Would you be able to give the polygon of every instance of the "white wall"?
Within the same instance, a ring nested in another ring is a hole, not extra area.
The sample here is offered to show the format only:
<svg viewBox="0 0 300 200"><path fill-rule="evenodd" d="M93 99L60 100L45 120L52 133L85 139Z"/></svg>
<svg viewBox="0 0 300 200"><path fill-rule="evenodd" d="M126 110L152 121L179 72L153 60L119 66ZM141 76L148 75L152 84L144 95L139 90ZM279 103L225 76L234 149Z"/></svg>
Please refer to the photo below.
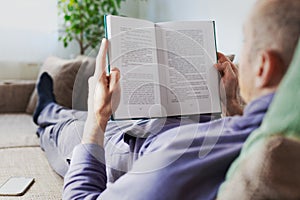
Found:
<svg viewBox="0 0 300 200"><path fill-rule="evenodd" d="M34 79L37 75L39 64L43 62L48 56L53 55L64 58L69 58L74 57L79 54L78 44L74 42L69 45L68 48L64 48L62 42L58 41L58 24L57 1L53 0L0 0L0 79ZM139 0L128 0L122 4L121 14L132 17L138 17L139 9ZM95 54L96 50L91 52ZM25 71L30 73L22 73Z"/></svg>
<svg viewBox="0 0 300 200"><path fill-rule="evenodd" d="M0 60L27 61L41 61L47 54L53 50L53 44L55 40L53 36L56 30L57 23L56 1L42 0L28 0L24 1L20 0L0 0Z"/></svg>
<svg viewBox="0 0 300 200"><path fill-rule="evenodd" d="M56 0L8 0L0 0L0 60L26 61L31 62L37 61L40 62L44 60L48 55L59 55L66 58L76 56L79 52L78 44L71 44L69 48L65 49L62 43L58 41L58 22L57 5ZM122 8L121 13L132 17L138 17L138 0L128 0L122 4Z"/></svg>
<svg viewBox="0 0 300 200"><path fill-rule="evenodd" d="M24 78L20 72L23 65L28 68L28 62L32 73L32 77L27 73L26 78L35 78L37 70L32 66L39 66L34 63L41 63L50 55L54 55L65 58L75 57L79 52L77 44L73 42L66 50L58 39L58 23L56 5L56 0L0 0L0 79ZM126 16L147 19L157 22L159 21L182 20L205 20L210 19L216 21L217 31L217 40L218 50L227 53L233 53L238 54L242 41L242 26L244 19L255 0L229 0L225 1L217 0L126 0L122 5L120 13ZM9 64L9 71L7 66L3 67L3 63ZM92 54L96 54L95 50ZM15 65L15 73L13 69Z"/></svg>
<svg viewBox="0 0 300 200"><path fill-rule="evenodd" d="M139 18L139 2L142 0L126 0L126 1L121 3L120 15L124 15L125 16Z"/></svg>
<svg viewBox="0 0 300 200"><path fill-rule="evenodd" d="M255 2L255 0L225 0L227 1L219 0L148 0L140 2L140 18L148 19L156 22L160 21L181 20L215 20L216 22L217 42L218 50L228 54L230 53L239 54L241 45L243 40L242 31L243 23L248 13Z"/></svg>

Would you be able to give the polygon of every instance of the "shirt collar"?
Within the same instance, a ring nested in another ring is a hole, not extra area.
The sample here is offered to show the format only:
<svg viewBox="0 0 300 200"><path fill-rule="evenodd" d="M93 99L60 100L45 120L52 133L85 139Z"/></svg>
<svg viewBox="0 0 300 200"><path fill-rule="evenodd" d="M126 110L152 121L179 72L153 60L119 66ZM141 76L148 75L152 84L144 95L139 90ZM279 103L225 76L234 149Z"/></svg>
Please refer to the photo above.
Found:
<svg viewBox="0 0 300 200"><path fill-rule="evenodd" d="M235 130L243 130L248 128L255 129L260 126L261 123L265 114L266 113L273 98L275 93L269 93L271 94L264 95L252 101L245 107L243 116L236 116L231 118L229 126Z"/></svg>

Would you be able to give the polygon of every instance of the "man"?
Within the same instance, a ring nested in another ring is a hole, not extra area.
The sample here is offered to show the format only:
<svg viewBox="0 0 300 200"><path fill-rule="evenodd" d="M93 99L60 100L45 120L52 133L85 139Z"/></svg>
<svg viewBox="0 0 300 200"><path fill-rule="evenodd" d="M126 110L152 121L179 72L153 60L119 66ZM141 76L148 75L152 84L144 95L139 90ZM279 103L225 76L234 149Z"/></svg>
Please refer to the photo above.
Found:
<svg viewBox="0 0 300 200"><path fill-rule="evenodd" d="M76 146L73 152L70 167L66 175L63 195L65 199L85 198L94 199L215 199L218 188L224 179L227 170L234 159L238 156L243 143L251 132L259 127L276 90L290 63L300 32L300 2L296 0L262 0L257 3L245 25L245 37L238 75L234 65L221 54L219 54L219 62L215 67L220 71L226 94L228 113L234 114L241 112L236 100L237 76L241 90L241 95L248 104L244 111L243 116L237 116L220 119L204 123L199 123L191 118L181 119L174 118L150 120L143 120L118 124L108 121L118 97L119 87L118 88L119 73L118 69L114 69L108 78L105 74L105 58L107 47L107 41L103 40L97 59L95 74L89 81L88 114L64 109L56 104L52 93L51 80L47 75L42 75L38 88L40 99L34 118L40 128L38 132L41 138L41 146L45 150L51 165L62 174L67 169L62 164L74 147L82 138L76 134L83 132L82 143ZM82 121L77 119L86 120L84 126Z"/></svg>

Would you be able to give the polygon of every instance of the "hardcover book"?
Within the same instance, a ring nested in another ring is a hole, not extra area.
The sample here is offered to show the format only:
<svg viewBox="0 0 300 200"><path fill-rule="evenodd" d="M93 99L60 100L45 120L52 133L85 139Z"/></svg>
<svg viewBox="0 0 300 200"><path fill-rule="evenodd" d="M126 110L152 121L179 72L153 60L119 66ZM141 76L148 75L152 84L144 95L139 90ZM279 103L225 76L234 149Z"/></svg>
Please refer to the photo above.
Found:
<svg viewBox="0 0 300 200"><path fill-rule="evenodd" d="M221 107L219 91L219 77L218 72L213 66L217 61L217 53L215 35L215 25L214 21L183 21L155 23L146 20L108 15L105 19L106 36L109 41L108 58L108 72L111 66L119 67L121 75L120 83L121 89L121 97L119 106L113 115L113 119L127 119L150 118L173 116L179 116L214 113L221 113Z"/></svg>

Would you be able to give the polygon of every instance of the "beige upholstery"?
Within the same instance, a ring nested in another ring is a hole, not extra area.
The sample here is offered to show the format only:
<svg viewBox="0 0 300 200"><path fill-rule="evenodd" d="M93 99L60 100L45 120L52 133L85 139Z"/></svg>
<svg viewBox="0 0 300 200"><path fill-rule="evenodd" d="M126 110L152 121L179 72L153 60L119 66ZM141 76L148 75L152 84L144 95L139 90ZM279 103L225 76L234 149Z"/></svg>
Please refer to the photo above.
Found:
<svg viewBox="0 0 300 200"><path fill-rule="evenodd" d="M12 147L35 146L39 146L39 142L37 137L35 133L36 131L37 126L32 122L32 118L30 115L24 114L1 114L0 117L0 149Z"/></svg>
<svg viewBox="0 0 300 200"><path fill-rule="evenodd" d="M262 199L283 200L300 200L300 141L281 136L273 136L268 139L250 155L245 159L244 159L232 178L225 186L220 196L218 196L218 200L258 200Z"/></svg>
<svg viewBox="0 0 300 200"><path fill-rule="evenodd" d="M37 99L37 93L33 92L36 81L9 81L9 83L0 82L0 114L0 143L0 185L6 181L10 176L26 176L35 178L35 182L29 190L22 196L9 198L0 196L0 200L13 199L48 200L61 199L61 195L63 183L63 179L56 174L49 165L45 154L41 149L39 145L39 140L36 134L37 126L33 123L32 116L25 113L26 107L29 114L34 111ZM74 60L65 60L54 57L49 57L43 65L41 71L48 71L53 76L54 82L54 90L58 102L69 107L73 105L78 109L85 110L87 106L88 79L93 73L95 65L95 58L80 57ZM72 96L77 100L72 103Z"/></svg>
<svg viewBox="0 0 300 200"><path fill-rule="evenodd" d="M35 81L19 81L14 80L12 81L1 81L0 84L0 113L10 113L25 112L26 106L27 108L27 103L35 86Z"/></svg>
<svg viewBox="0 0 300 200"><path fill-rule="evenodd" d="M0 165L0 184L4 183L10 176L22 176L35 178L35 182L25 195L20 197L13 197L13 199L48 200L61 199L61 192L63 183L63 179L56 174L49 165L44 153L39 146L39 140L35 133L36 129L36 125L32 121L32 116L25 114L0 114L0 156L1 160ZM0 196L0 199L8 199L3 197Z"/></svg>
<svg viewBox="0 0 300 200"><path fill-rule="evenodd" d="M53 172L46 159L44 154L40 148L41 147L27 147L25 148L18 148L0 149L0 156L1 160L0 165L0 183L5 182L9 177L14 176L20 176L33 177L35 178L35 182L26 193L26 194L20 197L7 198L0 196L0 199L6 200L8 199L41 200L56 200L61 199L61 194L63 182L63 179Z"/></svg>
<svg viewBox="0 0 300 200"><path fill-rule="evenodd" d="M76 59L72 60L66 60L55 57L50 57L46 59L46 60L40 70L40 75L44 72L48 72L53 79L54 86L53 87L56 100L60 105L70 108L72 108L72 97L73 87L77 73L82 63L82 61ZM26 111L27 113L32 114L34 111L38 98L37 94L37 90L35 89L30 98Z"/></svg>
<svg viewBox="0 0 300 200"><path fill-rule="evenodd" d="M35 86L35 81L17 81L4 81L0 83L0 112L3 114L0 114L0 156L1 160L0 165L0 185L4 183L9 177L16 176L35 177L35 182L25 194L25 195L18 197L0 197L0 200L12 199L37 200L42 200L61 199L61 194L63 182L63 179L55 173L49 165L45 155L39 145L39 140L36 134L35 134L37 126L33 123L32 116L25 113L28 102Z"/></svg>
<svg viewBox="0 0 300 200"><path fill-rule="evenodd" d="M80 56L76 58L82 61L81 67L80 68L77 74L76 79L74 83L72 101L72 108L78 110L87 110L87 106L88 88L88 81L89 77L93 75L95 68L96 60L97 59L84 56Z"/></svg>
<svg viewBox="0 0 300 200"><path fill-rule="evenodd" d="M40 74L45 71L48 72L53 79L54 85L54 92L57 102L61 105L66 107L75 109L80 110L87 110L88 78L93 74L95 66L95 58L88 57L84 56L80 56L75 59L71 60L67 60L56 57L51 57L47 58L40 70ZM35 89L30 98L26 111L28 114L32 114L35 108L37 101L37 92Z"/></svg>

